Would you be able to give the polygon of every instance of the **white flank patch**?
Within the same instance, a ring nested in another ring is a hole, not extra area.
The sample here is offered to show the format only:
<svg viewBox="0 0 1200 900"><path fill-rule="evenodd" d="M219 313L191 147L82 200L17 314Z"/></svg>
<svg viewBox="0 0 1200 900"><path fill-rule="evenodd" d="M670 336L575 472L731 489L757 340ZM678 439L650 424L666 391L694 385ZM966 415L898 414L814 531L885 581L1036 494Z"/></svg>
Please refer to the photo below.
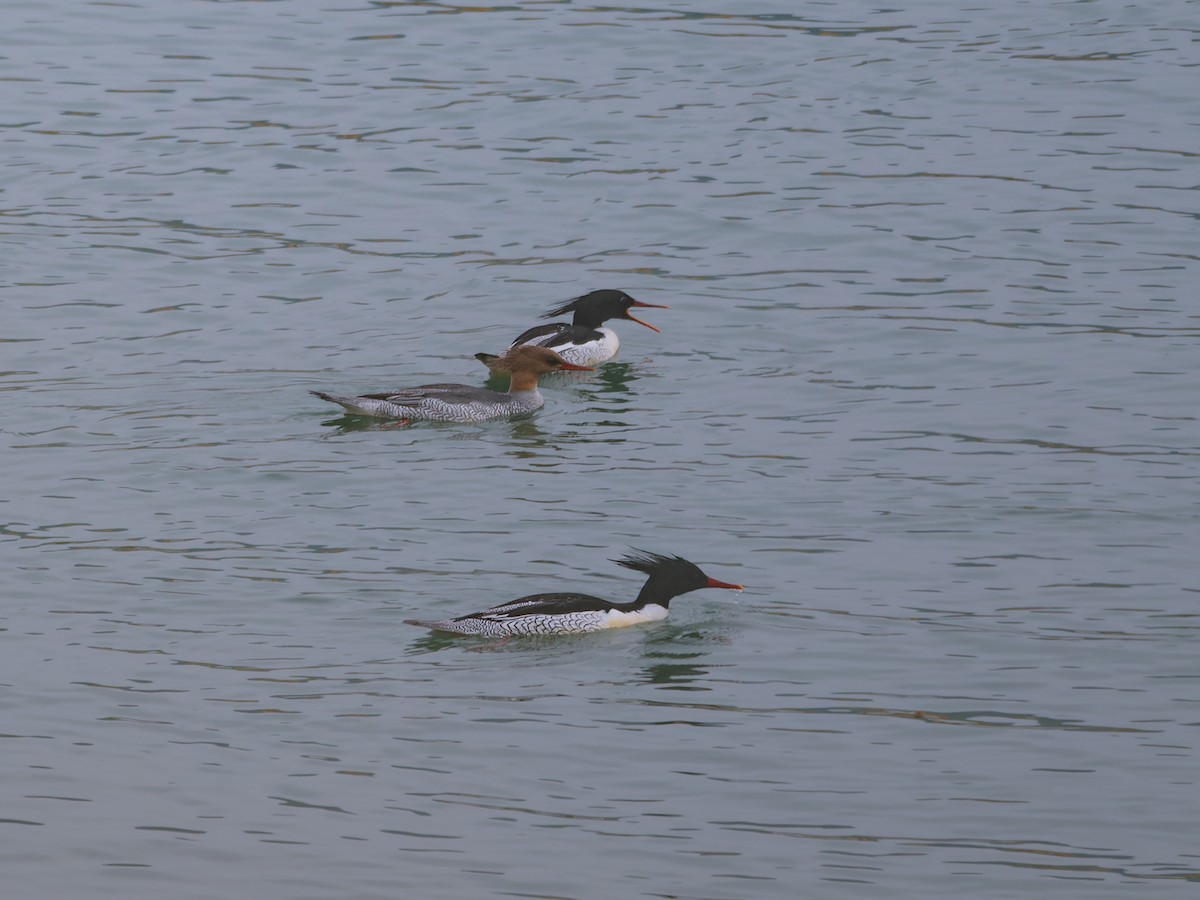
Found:
<svg viewBox="0 0 1200 900"><path fill-rule="evenodd" d="M668 609L655 604L650 604L640 610L629 612L611 610L605 613L604 628L614 628L625 627L665 619L668 614Z"/></svg>
<svg viewBox="0 0 1200 900"><path fill-rule="evenodd" d="M603 336L598 340L594 340L582 345L552 345L555 350L569 362L578 365L595 365L605 362L614 356L619 348L620 342L615 332L608 328L604 327L597 329Z"/></svg>

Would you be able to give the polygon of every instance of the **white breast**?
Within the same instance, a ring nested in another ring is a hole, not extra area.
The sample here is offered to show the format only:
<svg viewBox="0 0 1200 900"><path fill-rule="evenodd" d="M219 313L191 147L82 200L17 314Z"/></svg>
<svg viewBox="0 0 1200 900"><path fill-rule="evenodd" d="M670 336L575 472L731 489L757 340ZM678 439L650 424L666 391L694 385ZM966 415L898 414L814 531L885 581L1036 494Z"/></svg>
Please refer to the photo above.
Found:
<svg viewBox="0 0 1200 900"><path fill-rule="evenodd" d="M669 610L656 604L650 604L636 611L629 612L610 610L603 614L605 618L602 628L617 628L666 619Z"/></svg>
<svg viewBox="0 0 1200 900"><path fill-rule="evenodd" d="M598 339L580 345L565 343L548 345L562 356L568 362L577 365L593 366L611 359L618 351L620 344L617 334L612 330L606 327L597 328L601 335Z"/></svg>

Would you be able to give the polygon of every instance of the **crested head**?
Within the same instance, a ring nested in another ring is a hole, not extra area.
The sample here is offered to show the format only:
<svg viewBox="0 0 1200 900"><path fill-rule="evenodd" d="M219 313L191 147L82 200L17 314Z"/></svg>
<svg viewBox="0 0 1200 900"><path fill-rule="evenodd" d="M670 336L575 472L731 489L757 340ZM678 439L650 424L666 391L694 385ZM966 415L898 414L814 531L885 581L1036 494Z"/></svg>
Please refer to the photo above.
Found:
<svg viewBox="0 0 1200 900"><path fill-rule="evenodd" d="M636 302L629 295L622 291L610 289L602 289L578 296L547 311L542 317L549 318L561 315L594 309L598 310L602 308L627 309Z"/></svg>
<svg viewBox="0 0 1200 900"><path fill-rule="evenodd" d="M669 556L635 549L621 558L613 561L622 566L649 575L672 573L698 575L704 580L702 571L690 561L677 556Z"/></svg>
<svg viewBox="0 0 1200 900"><path fill-rule="evenodd" d="M665 606L673 596L708 587L741 590L743 586L718 581L709 577L699 567L682 557L662 555L640 550L635 551L615 561L618 565L644 573L649 577L639 596L639 600L658 603Z"/></svg>
<svg viewBox="0 0 1200 900"><path fill-rule="evenodd" d="M548 348L531 345L521 345L511 348L505 355L491 363L493 370L536 376L562 370L591 371L591 368L572 364L563 359L557 352Z"/></svg>
<svg viewBox="0 0 1200 900"><path fill-rule="evenodd" d="M658 329L636 318L629 313L630 308L635 306L644 307L667 308L636 300L623 291L611 289L602 289L582 295L549 310L542 318L551 318L569 313L573 313L573 325L591 328L597 328L607 320L615 318L629 319L657 331Z"/></svg>

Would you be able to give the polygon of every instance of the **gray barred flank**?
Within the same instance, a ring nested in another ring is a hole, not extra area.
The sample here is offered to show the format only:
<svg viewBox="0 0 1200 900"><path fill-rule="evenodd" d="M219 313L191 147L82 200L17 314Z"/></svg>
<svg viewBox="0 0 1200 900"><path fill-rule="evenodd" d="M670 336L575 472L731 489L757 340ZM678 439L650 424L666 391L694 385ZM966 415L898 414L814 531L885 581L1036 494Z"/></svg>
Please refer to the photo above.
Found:
<svg viewBox="0 0 1200 900"><path fill-rule="evenodd" d="M524 615L510 618L482 616L439 621L423 621L409 620L409 624L434 630L487 637L557 635L593 632L610 627L608 613L604 611L589 611L559 615Z"/></svg>
<svg viewBox="0 0 1200 900"><path fill-rule="evenodd" d="M364 397L344 397L313 391L314 395L343 406L348 412L375 417L452 422L475 422L533 412L544 404L540 392L535 390L506 395L503 401L475 400L452 402L433 395L409 399L400 394L396 395L395 400Z"/></svg>
<svg viewBox="0 0 1200 900"><path fill-rule="evenodd" d="M524 405L510 401L498 403L487 403L475 401L455 403L445 401L435 397L430 397L423 400L405 413L409 418L453 422L472 422L510 415L527 410Z"/></svg>

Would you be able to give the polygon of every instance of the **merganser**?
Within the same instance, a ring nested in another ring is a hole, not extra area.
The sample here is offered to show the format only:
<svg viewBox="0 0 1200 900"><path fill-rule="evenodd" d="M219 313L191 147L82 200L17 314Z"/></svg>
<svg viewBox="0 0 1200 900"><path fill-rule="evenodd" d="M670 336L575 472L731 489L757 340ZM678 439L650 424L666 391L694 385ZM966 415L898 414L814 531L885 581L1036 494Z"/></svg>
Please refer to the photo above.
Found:
<svg viewBox="0 0 1200 900"><path fill-rule="evenodd" d="M343 406L349 413L366 416L400 419L403 426L415 419L460 422L475 422L529 413L541 407L544 401L538 389L539 375L562 370L591 371L590 367L569 363L552 350L538 347L517 347L496 361L497 370L511 373L511 385L506 393L460 384L434 384L352 397L331 395L320 391L310 391L317 397Z"/></svg>
<svg viewBox="0 0 1200 900"><path fill-rule="evenodd" d="M615 356L620 344L617 334L611 329L602 326L605 321L616 318L628 319L658 332L658 328L629 314L630 307L669 308L636 300L623 291L607 289L594 291L571 300L548 311L542 318L574 313L572 323L558 322L533 327L523 333L512 342L511 347L529 344L550 348L561 354L567 361L579 365L597 365ZM475 356L491 368L500 357L491 354L481 353Z"/></svg>
<svg viewBox="0 0 1200 900"><path fill-rule="evenodd" d="M709 577L694 564L682 558L636 551L614 562L624 567L646 573L648 579L636 599L630 603L617 603L580 593L549 593L526 596L506 604L447 620L432 621L406 620L406 623L438 631L484 636L576 634L666 619L670 600L676 596L702 588L744 589L741 585L722 582Z"/></svg>

